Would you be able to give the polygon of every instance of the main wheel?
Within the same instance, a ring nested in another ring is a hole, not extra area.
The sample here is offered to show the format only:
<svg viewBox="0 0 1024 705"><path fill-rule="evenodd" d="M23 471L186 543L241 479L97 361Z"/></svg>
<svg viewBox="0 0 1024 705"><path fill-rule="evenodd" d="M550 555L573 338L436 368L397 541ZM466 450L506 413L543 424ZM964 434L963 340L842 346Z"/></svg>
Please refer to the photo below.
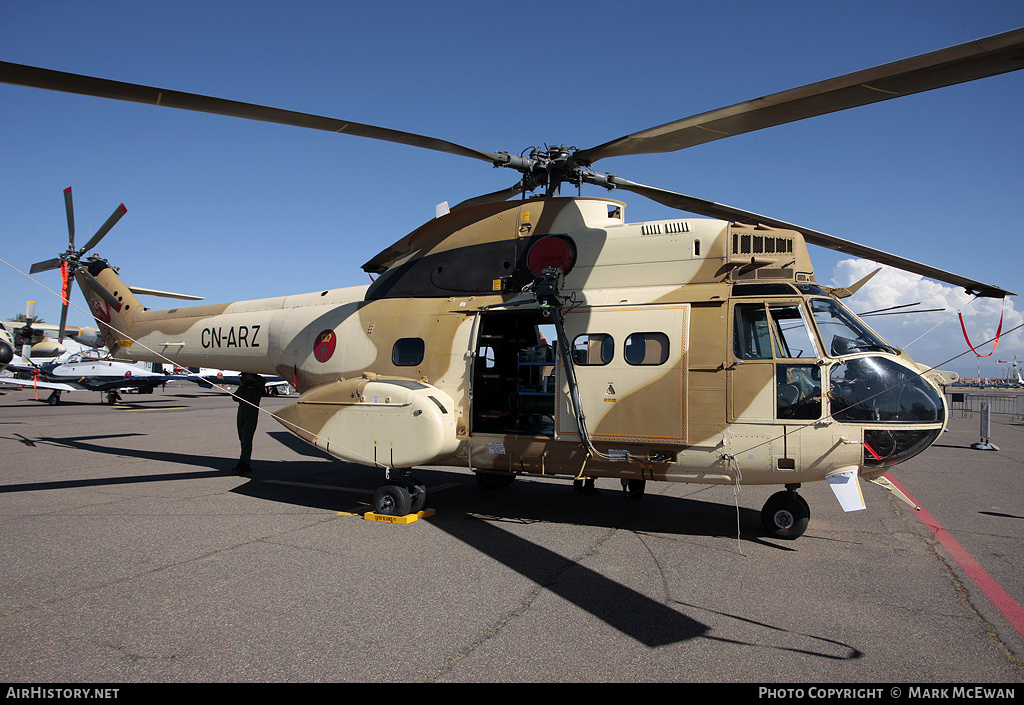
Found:
<svg viewBox="0 0 1024 705"><path fill-rule="evenodd" d="M809 523L810 511L806 502L794 492L783 490L772 495L765 504L761 513L763 527L772 537L789 540L796 539L804 533Z"/></svg>
<svg viewBox="0 0 1024 705"><path fill-rule="evenodd" d="M515 475L507 473L491 473L483 471L477 471L475 475L477 483L482 489L491 491L505 488L512 484L515 479Z"/></svg>
<svg viewBox="0 0 1024 705"><path fill-rule="evenodd" d="M642 479L631 479L622 481L624 497L631 500L638 500L642 498L645 492L646 480Z"/></svg>
<svg viewBox="0 0 1024 705"><path fill-rule="evenodd" d="M375 513L390 516L404 516L411 513L411 496L409 490L399 485L383 485L376 490L374 498Z"/></svg>

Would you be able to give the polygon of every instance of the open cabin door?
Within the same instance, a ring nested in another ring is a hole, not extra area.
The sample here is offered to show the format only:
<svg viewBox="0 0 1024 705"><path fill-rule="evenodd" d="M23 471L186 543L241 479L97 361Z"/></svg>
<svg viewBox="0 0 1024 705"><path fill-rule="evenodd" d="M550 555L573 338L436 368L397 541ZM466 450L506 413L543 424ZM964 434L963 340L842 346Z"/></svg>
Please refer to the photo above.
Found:
<svg viewBox="0 0 1024 705"><path fill-rule="evenodd" d="M686 356L690 308L687 304L574 308L564 313L564 325L575 368L585 421L591 440L680 444L686 440ZM559 439L579 439L579 433L562 364L555 365L559 391L555 406L555 437Z"/></svg>

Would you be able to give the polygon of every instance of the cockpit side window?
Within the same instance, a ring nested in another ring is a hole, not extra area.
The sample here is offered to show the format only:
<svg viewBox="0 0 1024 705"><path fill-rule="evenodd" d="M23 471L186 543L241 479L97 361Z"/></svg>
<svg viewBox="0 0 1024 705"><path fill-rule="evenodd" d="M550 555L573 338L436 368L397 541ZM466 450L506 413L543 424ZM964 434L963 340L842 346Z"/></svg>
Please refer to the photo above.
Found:
<svg viewBox="0 0 1024 705"><path fill-rule="evenodd" d="M751 303L749 304L737 304L734 313L734 335L733 344L735 357L748 360L761 359L772 359L773 355L770 330L766 310L763 303Z"/></svg>
<svg viewBox="0 0 1024 705"><path fill-rule="evenodd" d="M742 303L735 306L734 321L734 355L740 359L766 359L819 358L816 343L799 304L778 304L766 306L762 303Z"/></svg>
<svg viewBox="0 0 1024 705"><path fill-rule="evenodd" d="M776 419L811 420L820 418L822 411L821 386L821 372L817 362L819 358L817 342L801 305L797 303L766 304L765 302L736 304L734 311L734 355L741 360L775 360L776 406Z"/></svg>
<svg viewBox="0 0 1024 705"><path fill-rule="evenodd" d="M770 305L769 309L773 323L776 341L776 358L818 358L813 336L804 317L801 306L797 304L788 304L784 305Z"/></svg>
<svg viewBox="0 0 1024 705"><path fill-rule="evenodd" d="M864 326L856 317L837 301L830 299L811 299L809 303L813 318L826 350L833 356L838 357L850 354L873 351L894 352L897 351Z"/></svg>

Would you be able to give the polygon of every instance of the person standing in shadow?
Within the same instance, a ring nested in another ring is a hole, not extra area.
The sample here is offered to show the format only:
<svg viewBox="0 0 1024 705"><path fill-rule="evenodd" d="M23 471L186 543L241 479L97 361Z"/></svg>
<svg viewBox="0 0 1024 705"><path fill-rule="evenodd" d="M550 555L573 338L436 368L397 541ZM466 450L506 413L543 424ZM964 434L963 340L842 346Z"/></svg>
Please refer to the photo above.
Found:
<svg viewBox="0 0 1024 705"><path fill-rule="evenodd" d="M244 372L240 376L240 384L235 392L234 399L238 405L237 416L237 430L240 443L240 455L239 460L234 469L237 473L242 474L249 472L251 459L253 440L258 420L260 402L264 393L266 381L262 376Z"/></svg>

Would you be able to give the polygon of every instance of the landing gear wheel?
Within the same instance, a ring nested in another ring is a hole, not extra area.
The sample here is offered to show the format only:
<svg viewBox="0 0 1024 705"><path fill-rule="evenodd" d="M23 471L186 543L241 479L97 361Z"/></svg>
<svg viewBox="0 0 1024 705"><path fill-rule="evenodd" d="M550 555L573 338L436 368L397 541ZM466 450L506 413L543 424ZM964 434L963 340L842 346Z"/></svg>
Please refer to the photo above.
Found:
<svg viewBox="0 0 1024 705"><path fill-rule="evenodd" d="M597 490L595 486L595 478L586 478L584 479L577 479L573 481L573 491L585 494L596 494Z"/></svg>
<svg viewBox="0 0 1024 705"><path fill-rule="evenodd" d="M404 516L410 514L412 501L410 491L401 485L383 485L376 490L374 497L374 509L375 513L388 516Z"/></svg>
<svg viewBox="0 0 1024 705"><path fill-rule="evenodd" d="M415 514L425 509L427 496L427 491L426 486L417 480L413 479L409 486L409 490L411 498L410 513Z"/></svg>
<svg viewBox="0 0 1024 705"><path fill-rule="evenodd" d="M804 533L808 525L810 514L809 505L795 491L783 490L772 495L765 504L761 513L762 524L767 533L775 538L791 540L796 539Z"/></svg>
<svg viewBox="0 0 1024 705"><path fill-rule="evenodd" d="M623 493L625 498L631 500L638 500L643 497L645 490L646 480L640 479L631 479L627 480L622 480Z"/></svg>
<svg viewBox="0 0 1024 705"><path fill-rule="evenodd" d="M505 488L511 485L515 479L514 475L506 473L493 473L478 471L475 475L477 483L484 490L492 491Z"/></svg>

